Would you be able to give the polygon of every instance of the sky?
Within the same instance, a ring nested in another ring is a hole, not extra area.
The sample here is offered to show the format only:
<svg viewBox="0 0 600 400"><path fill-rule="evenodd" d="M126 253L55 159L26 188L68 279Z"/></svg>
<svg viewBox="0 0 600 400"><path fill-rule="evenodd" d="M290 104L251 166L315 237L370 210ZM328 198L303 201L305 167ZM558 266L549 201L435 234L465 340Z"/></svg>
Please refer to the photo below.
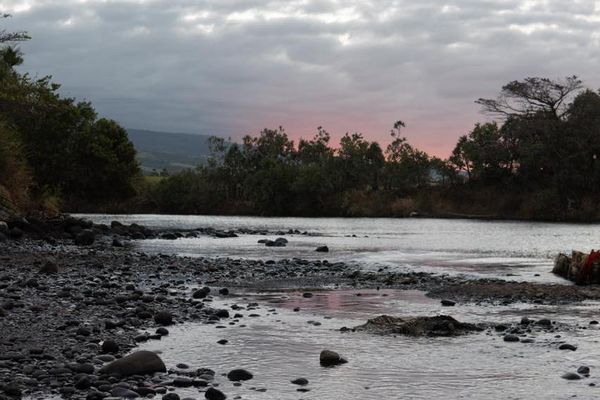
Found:
<svg viewBox="0 0 600 400"><path fill-rule="evenodd" d="M312 137L321 125L337 140L346 132L361 132L367 139L389 143L389 130L399 118L408 125L403 133L413 145L438 156L448 156L459 136L468 132L476 122L489 120L474 102L478 97L495 98L503 84L530 76L557 78L576 74L592 89L600 88L600 1L582 0L171 0L0 0L0 11L12 13L12 19L2 21L4 30L28 30L33 40L20 45L26 56L22 70L38 76L52 75L65 95L92 101L99 113L131 128L220 135L236 139L268 127L283 126L293 139Z"/></svg>

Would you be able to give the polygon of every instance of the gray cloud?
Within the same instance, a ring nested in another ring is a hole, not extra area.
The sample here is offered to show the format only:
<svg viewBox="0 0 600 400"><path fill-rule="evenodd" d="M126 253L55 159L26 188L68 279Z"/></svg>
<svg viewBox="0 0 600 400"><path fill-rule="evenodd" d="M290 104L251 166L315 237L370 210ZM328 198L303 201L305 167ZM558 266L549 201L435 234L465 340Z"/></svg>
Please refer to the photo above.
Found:
<svg viewBox="0 0 600 400"><path fill-rule="evenodd" d="M0 9L13 13L7 28L29 30L34 40L21 45L27 56L23 69L32 73L53 75L65 94L93 101L100 113L115 119L128 127L206 133L237 137L269 126L284 125L293 136L310 136L320 124L339 136L349 130L360 130L372 139L385 140L390 126L400 117L408 123L407 135L412 142L429 150L448 154L458 135L466 132L477 120L485 120L472 100L494 96L505 82L533 75L559 77L578 73L591 88L600 86L596 68L600 54L600 8L595 1L521 0L379 0L150 0L110 1L78 0L0 1Z"/></svg>

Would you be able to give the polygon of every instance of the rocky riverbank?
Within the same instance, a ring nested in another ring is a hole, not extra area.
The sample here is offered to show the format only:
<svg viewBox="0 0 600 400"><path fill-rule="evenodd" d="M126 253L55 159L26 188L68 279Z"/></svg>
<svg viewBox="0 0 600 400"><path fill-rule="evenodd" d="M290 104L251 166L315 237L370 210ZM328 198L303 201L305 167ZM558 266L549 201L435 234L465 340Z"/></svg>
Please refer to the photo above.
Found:
<svg viewBox="0 0 600 400"><path fill-rule="evenodd" d="M217 325L239 324L244 316L250 316L258 304L235 304L237 290L303 289L309 297L311 291L325 287L392 288L425 290L433 297L443 299L442 305L451 306L456 302L510 303L519 301L552 304L600 298L600 289L593 286L585 287L506 282L497 280L475 280L419 273L363 272L345 264L295 259L272 261L196 258L144 254L114 243L137 237L154 237L165 234L137 226L125 226L117 223L105 228L62 220L59 229L33 229L29 226L7 226L5 231L10 239L0 242L0 383L0 398L39 393L56 396L92 399L116 397L159 395L168 400L176 399L177 387L196 387L208 398L219 398L221 391L212 383L215 372L204 366L191 370L182 366L166 366L167 371L152 375L110 374L103 366L125 355L141 342L160 339L168 333L169 325L193 322ZM494 328L499 334L514 336L531 329L526 322L517 327L507 324L504 329ZM225 297L234 303L227 310L212 306L213 298ZM90 230L95 238L89 245L83 245L77 238ZM556 330L560 327L552 324L547 327ZM546 321L533 327L545 327ZM21 231L21 235L15 234L15 227Z"/></svg>

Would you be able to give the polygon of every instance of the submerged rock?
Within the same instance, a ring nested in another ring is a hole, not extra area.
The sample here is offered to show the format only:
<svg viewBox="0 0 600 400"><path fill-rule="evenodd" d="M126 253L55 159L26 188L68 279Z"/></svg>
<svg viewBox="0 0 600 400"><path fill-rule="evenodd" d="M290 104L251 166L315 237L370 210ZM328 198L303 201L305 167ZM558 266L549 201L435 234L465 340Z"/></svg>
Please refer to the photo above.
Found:
<svg viewBox="0 0 600 400"><path fill-rule="evenodd" d="M118 374L122 376L140 375L151 374L158 372L166 372L166 368L165 365L158 355L150 351L142 350L133 353L123 358L117 360L103 367L99 372L102 374Z"/></svg>
<svg viewBox="0 0 600 400"><path fill-rule="evenodd" d="M364 331L379 334L398 334L416 336L453 336L481 331L482 328L473 324L459 322L451 316L442 315L431 317L411 317L405 318L383 315L372 319L368 320L366 324L355 327L354 331Z"/></svg>

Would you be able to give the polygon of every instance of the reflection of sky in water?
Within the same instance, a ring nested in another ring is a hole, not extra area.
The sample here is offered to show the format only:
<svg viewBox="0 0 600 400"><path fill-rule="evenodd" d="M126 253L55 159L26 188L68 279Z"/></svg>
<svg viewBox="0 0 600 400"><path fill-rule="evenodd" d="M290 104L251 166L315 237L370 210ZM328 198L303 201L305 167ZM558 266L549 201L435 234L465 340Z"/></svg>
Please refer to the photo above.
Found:
<svg viewBox="0 0 600 400"><path fill-rule="evenodd" d="M553 334L534 334L535 344L506 343L497 335L483 333L454 338L438 338L386 337L361 333L340 333L338 328L356 326L377 315L388 314L401 316L449 313L458 319L471 322L517 322L524 314L534 318L550 317L559 321L587 325L598 305L568 307L524 305L513 305L509 307L486 307L459 304L449 309L415 291L339 291L314 291L314 297L306 300L300 292L284 293L242 294L243 299L217 300L215 306L226 307L234 303L242 305L256 301L261 305L258 310L244 311L239 324L216 330L215 325L189 324L170 328L171 335L160 341L144 343L144 348L160 351L169 368L180 362L189 363L193 368L206 367L216 369L219 386L230 398L275 400L300 399L481 399L543 399L592 398L598 389L587 386L592 382L599 383L595 377L595 368L600 367L600 351L597 346L598 328L562 333L563 338L555 339ZM318 363L318 353L325 348L336 350L349 359L349 363L335 368L321 368ZM252 371L256 377L237 388L218 374L240 367ZM592 377L583 381L570 383L559 378L562 373L575 370L580 365L592 366ZM309 378L309 392L300 395L289 381L299 377ZM559 339L580 346L576 352L557 351ZM178 393L198 397L197 389L178 389ZM217 341L224 338L230 341L226 346L215 345ZM268 389L263 393L257 393L252 387ZM247 317L251 313L259 313L261 318ZM319 321L321 326L313 326L307 321ZM292 312L293 307L301 307L300 312Z"/></svg>
<svg viewBox="0 0 600 400"><path fill-rule="evenodd" d="M244 228L274 231L296 229L319 236L286 235L290 243L285 248L268 248L257 243L261 235L241 235L237 238L219 239L204 236L188 239L184 238L173 241L159 240L140 241L136 245L140 250L196 256L266 259L299 258L347 262L372 271L385 266L392 270L417 270L430 272L457 273L473 276L501 277L506 279L562 282L550 273L553 257L559 252L570 252L573 248L585 251L600 247L600 225L480 221L465 220L365 218L355 219L327 218L283 218L139 215L124 216L104 215L88 215L96 222L108 223L116 219L126 223L136 222L151 227L166 229L172 228L186 229L209 227L226 230ZM330 253L317 253L313 250L320 245L329 245ZM267 235L273 239L277 235Z"/></svg>

